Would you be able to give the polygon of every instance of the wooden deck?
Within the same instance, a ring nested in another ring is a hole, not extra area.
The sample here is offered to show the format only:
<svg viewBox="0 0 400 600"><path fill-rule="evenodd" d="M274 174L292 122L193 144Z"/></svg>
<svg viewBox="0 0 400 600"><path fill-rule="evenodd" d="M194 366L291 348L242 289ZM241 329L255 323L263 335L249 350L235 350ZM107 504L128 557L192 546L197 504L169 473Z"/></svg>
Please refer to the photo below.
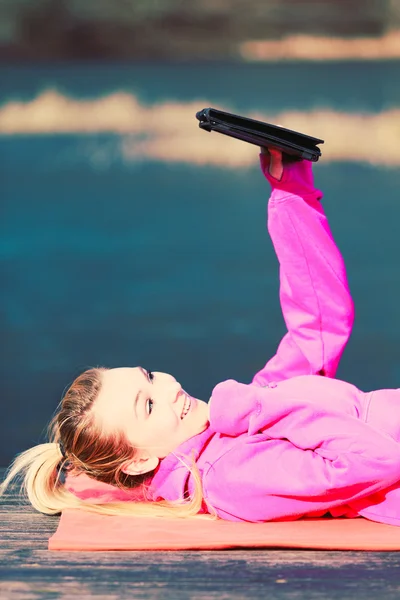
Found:
<svg viewBox="0 0 400 600"><path fill-rule="evenodd" d="M241 550L208 552L48 552L47 540L57 527L58 518L42 516L25 505L21 505L15 495L11 494L0 502L0 600L68 599L83 600L94 597L104 600L133 599L181 600L185 599L206 600L244 599L293 600L345 600L351 598L397 600L400 596L400 553L326 552L282 550Z"/></svg>

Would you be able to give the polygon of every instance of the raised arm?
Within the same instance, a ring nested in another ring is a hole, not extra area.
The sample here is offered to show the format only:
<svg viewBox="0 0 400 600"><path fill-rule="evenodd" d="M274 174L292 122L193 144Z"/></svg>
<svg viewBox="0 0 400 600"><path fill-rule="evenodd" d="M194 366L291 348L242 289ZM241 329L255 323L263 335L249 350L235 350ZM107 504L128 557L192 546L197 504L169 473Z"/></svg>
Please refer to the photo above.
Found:
<svg viewBox="0 0 400 600"><path fill-rule="evenodd" d="M314 187L311 162L303 161L286 165L280 181L269 173L270 161L267 154L260 154L261 167L272 188L268 209L268 228L280 266L280 300L287 331L280 343L276 353L254 377L252 383L261 386L298 375L317 374L334 377L343 351L351 333L354 317L353 303L349 290L344 262L333 238L321 203L322 193Z"/></svg>

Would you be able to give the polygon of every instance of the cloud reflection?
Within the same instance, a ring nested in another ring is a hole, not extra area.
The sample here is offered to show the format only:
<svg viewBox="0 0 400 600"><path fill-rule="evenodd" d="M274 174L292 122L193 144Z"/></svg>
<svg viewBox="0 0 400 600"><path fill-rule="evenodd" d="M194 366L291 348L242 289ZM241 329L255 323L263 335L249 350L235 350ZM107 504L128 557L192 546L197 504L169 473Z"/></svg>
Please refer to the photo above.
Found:
<svg viewBox="0 0 400 600"><path fill-rule="evenodd" d="M237 168L243 168L254 165L255 147L220 134L204 132L198 128L194 113L209 105L235 113L235 106L218 106L205 98L190 102L166 102L150 105L141 104L134 95L120 92L96 99L74 99L49 89L28 102L10 101L0 108L0 136L35 135L112 133L118 135L118 150L122 159L128 162L146 160ZM400 165L400 108L395 107L378 113L349 113L327 109L315 109L308 111L285 111L274 113L250 111L246 116L274 123L325 139L325 144L321 147L324 162L339 161L363 162L394 167Z"/></svg>

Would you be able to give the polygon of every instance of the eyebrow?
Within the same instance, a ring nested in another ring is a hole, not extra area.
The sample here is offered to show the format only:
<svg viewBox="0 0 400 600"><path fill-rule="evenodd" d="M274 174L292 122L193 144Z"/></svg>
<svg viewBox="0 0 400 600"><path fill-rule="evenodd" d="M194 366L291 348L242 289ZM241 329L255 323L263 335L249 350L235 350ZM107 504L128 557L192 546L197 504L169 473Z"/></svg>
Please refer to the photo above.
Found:
<svg viewBox="0 0 400 600"><path fill-rule="evenodd" d="M134 410L136 418L138 418L137 411L137 405L141 392L140 388L134 400ZM146 379L147 379L147 376L145 371L142 367L138 367L143 374Z"/></svg>

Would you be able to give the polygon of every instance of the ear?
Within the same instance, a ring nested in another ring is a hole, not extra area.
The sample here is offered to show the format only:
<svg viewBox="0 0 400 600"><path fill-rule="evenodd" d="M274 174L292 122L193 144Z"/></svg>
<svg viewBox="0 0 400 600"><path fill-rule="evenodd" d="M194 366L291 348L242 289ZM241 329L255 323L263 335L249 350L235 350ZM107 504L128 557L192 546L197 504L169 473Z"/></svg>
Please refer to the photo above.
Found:
<svg viewBox="0 0 400 600"><path fill-rule="evenodd" d="M158 466L159 462L159 458L155 456L137 456L130 462L125 464L122 469L122 472L128 475L139 475L147 473L152 471Z"/></svg>

